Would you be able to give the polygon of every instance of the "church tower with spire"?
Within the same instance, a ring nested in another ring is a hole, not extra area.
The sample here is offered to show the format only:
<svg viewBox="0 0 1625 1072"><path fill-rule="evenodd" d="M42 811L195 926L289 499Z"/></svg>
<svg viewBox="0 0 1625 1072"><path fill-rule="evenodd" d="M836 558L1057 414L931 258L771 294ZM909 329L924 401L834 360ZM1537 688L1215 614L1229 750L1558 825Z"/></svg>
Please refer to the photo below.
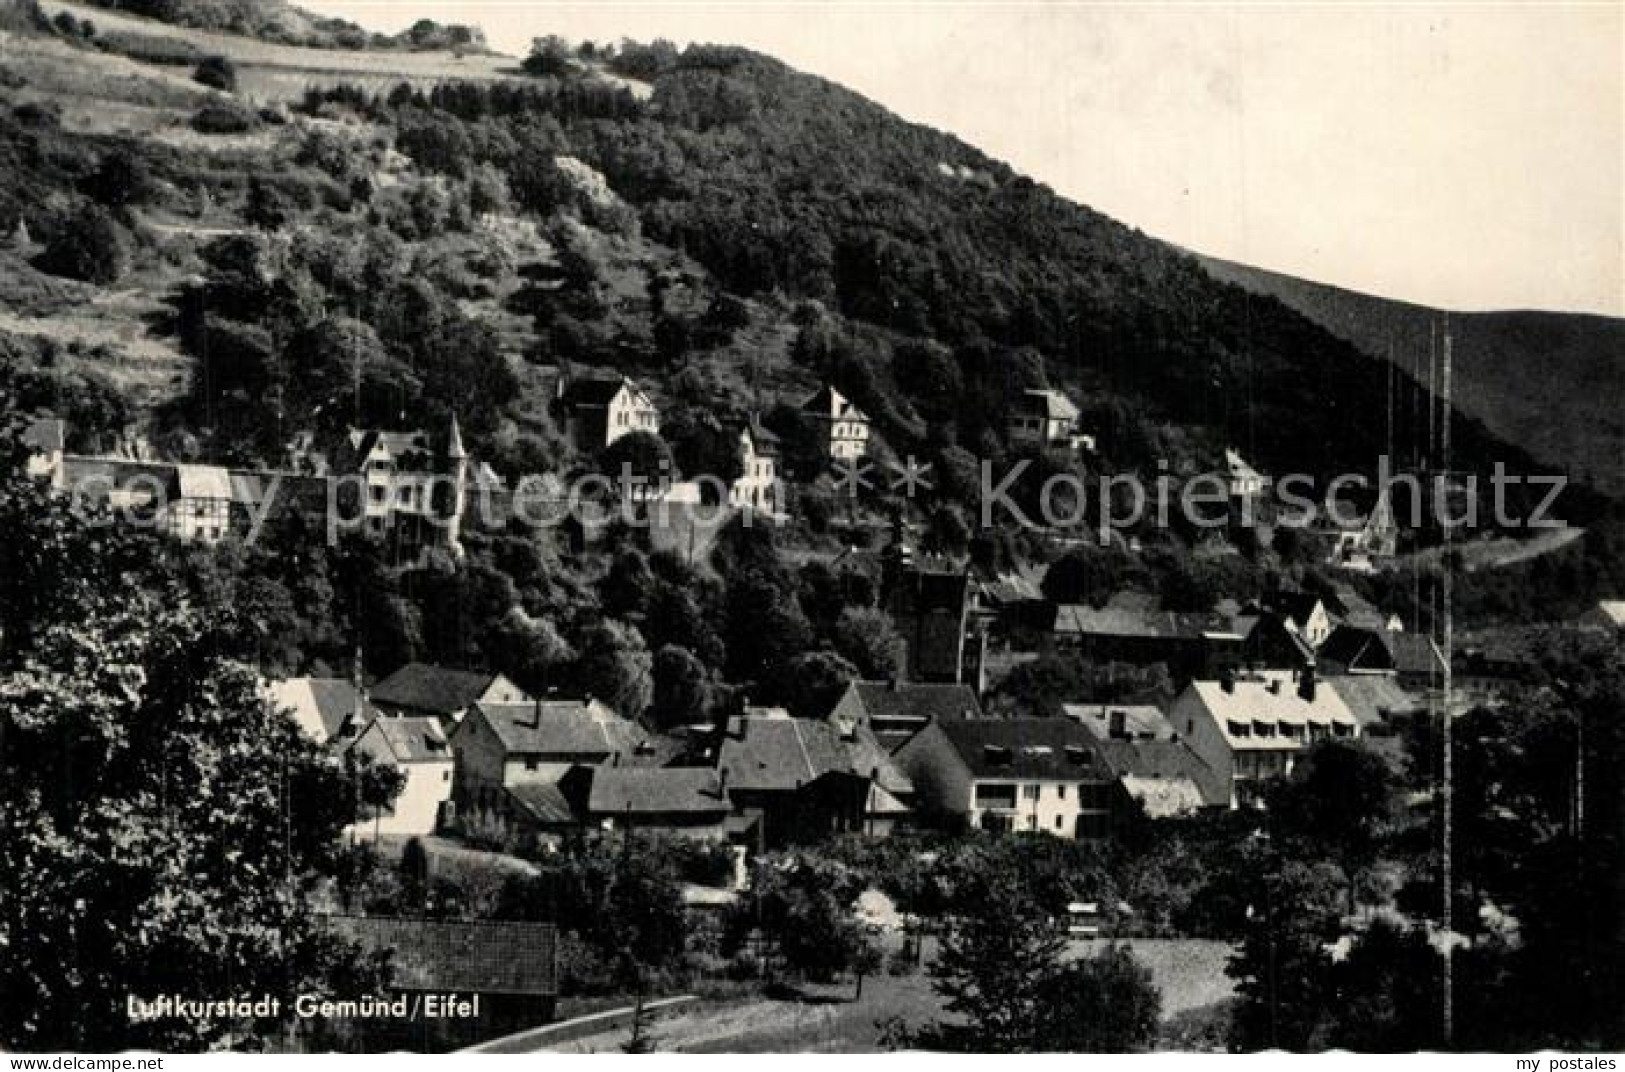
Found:
<svg viewBox="0 0 1625 1072"><path fill-rule="evenodd" d="M469 474L469 458L463 443L459 425L455 412L451 418L446 453L446 474L451 478L450 501L447 505L445 517L446 543L453 556L460 559L464 553L460 538L468 492Z"/></svg>

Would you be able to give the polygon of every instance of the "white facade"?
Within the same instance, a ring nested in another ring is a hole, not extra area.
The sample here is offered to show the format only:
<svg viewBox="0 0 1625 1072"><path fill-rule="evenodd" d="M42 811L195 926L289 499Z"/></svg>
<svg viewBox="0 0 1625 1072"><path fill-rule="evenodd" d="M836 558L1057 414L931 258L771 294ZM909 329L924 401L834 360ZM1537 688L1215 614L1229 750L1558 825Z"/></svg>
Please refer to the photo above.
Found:
<svg viewBox="0 0 1625 1072"><path fill-rule="evenodd" d="M965 805L970 825L980 829L996 829L1014 832L1041 831L1063 838L1076 838L1080 818L1086 814L1100 814L1106 810L1106 802L1090 796L1094 786L1090 783L1044 779L1010 780L977 779L970 782L970 796Z"/></svg>
<svg viewBox="0 0 1625 1072"><path fill-rule="evenodd" d="M826 428L824 447L831 461L851 461L862 457L867 453L870 430L870 419L834 387L830 386L823 389L803 406L803 412Z"/></svg>
<svg viewBox="0 0 1625 1072"><path fill-rule="evenodd" d="M436 830L442 806L452 795L453 755L444 733L436 720L429 718L389 718L380 716L369 723L351 746L381 765L395 767L406 779L393 804L355 827L358 836L377 834L416 835L431 834Z"/></svg>
<svg viewBox="0 0 1625 1072"><path fill-rule="evenodd" d="M1234 499L1255 499L1263 495L1265 488L1265 481L1262 475L1239 455L1234 449L1226 449L1225 454L1226 475L1229 495Z"/></svg>
<svg viewBox="0 0 1625 1072"><path fill-rule="evenodd" d="M364 433L351 431L351 443L356 450L366 449L357 460L357 469L363 480L364 516L378 527L398 514L428 517L432 510L433 489L436 478L433 468L433 457L426 434L419 432L394 433L380 432L369 437Z"/></svg>
<svg viewBox="0 0 1625 1072"><path fill-rule="evenodd" d="M605 440L606 446L627 434L640 431L652 434L659 434L658 412L646 395L628 382L616 395L608 407Z"/></svg>
<svg viewBox="0 0 1625 1072"><path fill-rule="evenodd" d="M1289 672L1264 674L1233 682L1195 681L1175 700L1168 718L1197 756L1207 763L1230 787L1230 807L1247 802L1261 783L1272 778L1290 776L1302 751L1321 739L1358 737L1360 722L1328 682L1316 682L1308 688L1297 675Z"/></svg>
<svg viewBox="0 0 1625 1072"><path fill-rule="evenodd" d="M896 751L894 760L914 784L917 808L962 816L968 827L1006 833L1040 831L1067 839L1104 837L1108 831L1115 782L1093 763L1089 750L1083 745L1013 745L1000 751L1005 755L998 770L981 769L977 753L986 747L953 740L959 729L951 722L933 722ZM1024 736L1018 731L1007 738L1017 742ZM1079 735L1086 732L1068 723Z"/></svg>
<svg viewBox="0 0 1625 1072"><path fill-rule="evenodd" d="M743 470L730 487L730 503L733 507L776 516L779 512L780 497L775 456L771 453L759 452L750 428L743 429L738 440Z"/></svg>
<svg viewBox="0 0 1625 1072"><path fill-rule="evenodd" d="M226 470L214 466L178 465L170 499L163 504L164 522L169 533L182 541L212 544L223 540L230 535L232 499L231 480Z"/></svg>

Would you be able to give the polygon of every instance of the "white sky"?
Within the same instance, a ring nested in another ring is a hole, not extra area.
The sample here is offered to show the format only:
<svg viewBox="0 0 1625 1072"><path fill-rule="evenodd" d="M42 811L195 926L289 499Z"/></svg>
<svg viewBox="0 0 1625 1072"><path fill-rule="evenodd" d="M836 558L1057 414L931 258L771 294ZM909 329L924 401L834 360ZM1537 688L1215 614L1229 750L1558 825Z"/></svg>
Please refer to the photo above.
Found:
<svg viewBox="0 0 1625 1072"><path fill-rule="evenodd" d="M652 2L638 0L304 0L303 6L391 32L423 17L480 24L495 47L522 55L541 34L598 40L670 38L743 44L850 87L907 118L947 130L1066 195L1154 235L1208 253L1373 293L1457 309L1542 308L1624 314L1625 0L1587 4L1463 3L1312 4L980 2Z"/></svg>

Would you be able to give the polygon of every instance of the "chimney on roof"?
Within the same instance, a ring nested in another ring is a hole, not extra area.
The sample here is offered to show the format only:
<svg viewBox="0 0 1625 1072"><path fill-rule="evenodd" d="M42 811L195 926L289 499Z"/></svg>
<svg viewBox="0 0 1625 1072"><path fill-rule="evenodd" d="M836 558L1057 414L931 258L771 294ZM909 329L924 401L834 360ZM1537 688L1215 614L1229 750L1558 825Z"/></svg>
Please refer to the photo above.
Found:
<svg viewBox="0 0 1625 1072"><path fill-rule="evenodd" d="M1109 712L1109 736L1114 739L1126 739L1128 735L1126 724L1126 712L1120 709L1116 709Z"/></svg>
<svg viewBox="0 0 1625 1072"><path fill-rule="evenodd" d="M1228 668L1221 673L1219 681L1221 689L1227 694L1234 693L1235 689L1236 677L1233 671Z"/></svg>
<svg viewBox="0 0 1625 1072"><path fill-rule="evenodd" d="M1272 679L1268 681L1267 686L1268 691L1272 694L1279 694L1281 683L1279 679Z"/></svg>
<svg viewBox="0 0 1625 1072"><path fill-rule="evenodd" d="M890 691L895 692L900 691L901 683L899 675L893 673L888 680L888 687Z"/></svg>
<svg viewBox="0 0 1625 1072"><path fill-rule="evenodd" d="M1301 674L1298 694L1304 701L1314 703L1316 696L1316 677L1314 668L1312 664L1305 667Z"/></svg>
<svg viewBox="0 0 1625 1072"><path fill-rule="evenodd" d="M539 729L541 720L542 706L542 702L539 698L532 701L532 715L530 727L534 729Z"/></svg>

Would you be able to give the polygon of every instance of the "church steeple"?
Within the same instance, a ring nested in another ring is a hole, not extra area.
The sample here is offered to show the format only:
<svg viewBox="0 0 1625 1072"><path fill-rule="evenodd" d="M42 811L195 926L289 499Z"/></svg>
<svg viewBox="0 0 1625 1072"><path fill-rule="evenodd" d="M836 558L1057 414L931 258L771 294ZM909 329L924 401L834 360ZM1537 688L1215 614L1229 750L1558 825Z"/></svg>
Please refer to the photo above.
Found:
<svg viewBox="0 0 1625 1072"><path fill-rule="evenodd" d="M454 412L451 420L447 451L448 458L453 461L462 461L468 456L463 444L459 423Z"/></svg>

